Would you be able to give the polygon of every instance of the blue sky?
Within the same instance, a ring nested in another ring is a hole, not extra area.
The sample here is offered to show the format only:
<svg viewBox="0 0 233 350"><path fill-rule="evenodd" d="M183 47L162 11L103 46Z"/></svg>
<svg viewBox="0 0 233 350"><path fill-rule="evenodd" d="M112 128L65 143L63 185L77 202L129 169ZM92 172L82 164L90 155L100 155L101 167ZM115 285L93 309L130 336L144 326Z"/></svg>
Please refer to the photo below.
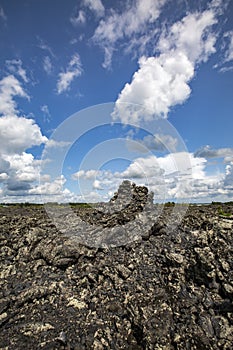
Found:
<svg viewBox="0 0 233 350"><path fill-rule="evenodd" d="M0 0L0 202L81 201L93 201L108 200L122 180L127 178L139 184L147 184L155 194L155 200L162 201L168 200L197 202L218 201L228 201L233 199L233 144L232 140L233 120L233 1L145 0L112 1L96 0L64 1Z"/></svg>

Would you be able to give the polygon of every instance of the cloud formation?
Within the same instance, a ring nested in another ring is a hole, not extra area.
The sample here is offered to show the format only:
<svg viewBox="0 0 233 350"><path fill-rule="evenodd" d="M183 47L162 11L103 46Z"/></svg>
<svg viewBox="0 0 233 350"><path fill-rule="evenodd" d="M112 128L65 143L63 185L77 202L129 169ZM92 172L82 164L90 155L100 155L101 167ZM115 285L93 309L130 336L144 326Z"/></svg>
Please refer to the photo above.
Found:
<svg viewBox="0 0 233 350"><path fill-rule="evenodd" d="M28 194L29 190L32 186L39 178L39 167L41 162L35 159L31 153L27 153L26 150L34 146L38 146L49 141L47 137L42 135L40 128L33 119L26 118L20 115L15 100L16 97L29 98L22 84L28 82L26 71L22 68L22 64L21 60L12 60L6 62L7 69L12 73L19 76L22 81L21 83L15 76L11 74L3 78L0 82L0 169L1 195L3 199L9 196L16 196Z"/></svg>
<svg viewBox="0 0 233 350"><path fill-rule="evenodd" d="M137 158L124 170L120 172L110 172L112 171L90 169L85 171L81 170L73 176L74 181L83 178L92 182L92 188L102 192L108 199L117 188L123 179L128 179L140 185L147 185L149 189L155 193L155 200L167 201L172 199L193 201L197 200L200 201L224 195L230 199L232 195L233 179L233 162L226 166L226 174L222 173L215 175L210 175L206 172L207 160L203 157L195 157L193 153L180 152L171 153L162 157L157 157L153 155Z"/></svg>
<svg viewBox="0 0 233 350"><path fill-rule="evenodd" d="M148 26L155 22L158 18L160 14L162 7L166 2L166 0L137 0L130 5L132 6L128 6L124 12L119 13L112 9L111 14L104 19L102 19L96 29L93 37L93 41L101 47L102 47L105 53L105 60L103 64L104 68L109 68L111 61L112 55L116 47L116 44L123 39L130 38L131 41L139 32L141 36L144 33L148 31Z"/></svg>
<svg viewBox="0 0 233 350"><path fill-rule="evenodd" d="M10 116L4 116L0 118L0 149L2 154L17 154L21 153L25 150L33 146L39 145L47 142L47 137L43 136L39 127L34 120L22 117L18 117L14 115Z"/></svg>
<svg viewBox="0 0 233 350"><path fill-rule="evenodd" d="M46 122L50 122L51 118L51 113L50 115L49 107L46 105L42 105L41 108L42 113L43 111L44 121Z"/></svg>
<svg viewBox="0 0 233 350"><path fill-rule="evenodd" d="M78 54L75 54L71 59L66 70L64 72L60 73L59 72L59 77L57 83L57 93L60 94L68 90L73 80L81 75L83 71L82 68L82 66L80 58Z"/></svg>
<svg viewBox="0 0 233 350"><path fill-rule="evenodd" d="M29 82L29 80L27 76L26 70L24 69L22 65L22 61L19 59L15 59L11 60L6 60L6 67L10 74L18 75L25 83Z"/></svg>
<svg viewBox="0 0 233 350"><path fill-rule="evenodd" d="M208 159L211 158L225 158L226 160L231 159L233 159L233 148L225 148L213 149L208 145L197 150L194 155L196 157L203 157Z"/></svg>
<svg viewBox="0 0 233 350"><path fill-rule="evenodd" d="M17 114L17 105L14 99L16 96L29 99L28 95L23 88L21 82L16 78L12 75L8 75L0 80L0 114L7 116L5 115L11 116Z"/></svg>
<svg viewBox="0 0 233 350"><path fill-rule="evenodd" d="M116 103L116 107L113 116L114 120L119 118L123 123L132 122L138 122L142 119L147 120L157 117L161 117L166 118L171 108L176 105L184 103L190 95L191 91L189 83L194 76L196 65L201 62L207 60L209 56L215 52L215 47L216 37L212 31L212 27L216 22L215 14L214 10L207 10L201 13L189 14L181 20L172 25L172 27L162 32L157 47L159 55L154 57L144 57L140 58L138 71L134 73L131 83L127 83L119 95ZM143 114L139 112L138 106L134 109L133 104L142 106ZM128 103L132 103L131 107Z"/></svg>
<svg viewBox="0 0 233 350"><path fill-rule="evenodd" d="M74 27L78 25L82 25L86 23L86 16L84 11L83 10L79 10L78 12L74 14L70 17L70 21L71 23Z"/></svg>
<svg viewBox="0 0 233 350"><path fill-rule="evenodd" d="M105 9L103 5L101 0L83 0L83 2L84 6L90 9L97 17L98 18L102 17L105 13Z"/></svg>

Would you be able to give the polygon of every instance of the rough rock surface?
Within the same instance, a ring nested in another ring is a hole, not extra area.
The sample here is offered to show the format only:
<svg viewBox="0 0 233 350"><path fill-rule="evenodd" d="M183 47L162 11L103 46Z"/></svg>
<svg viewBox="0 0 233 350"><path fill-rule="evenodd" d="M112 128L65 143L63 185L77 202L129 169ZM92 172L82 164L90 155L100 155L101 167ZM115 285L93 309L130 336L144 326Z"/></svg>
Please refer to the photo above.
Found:
<svg viewBox="0 0 233 350"><path fill-rule="evenodd" d="M112 247L88 247L77 242L72 235L68 236L60 233L42 206L10 205L0 207L1 278L0 283L0 349L18 350L35 349L97 350L110 349L182 350L187 349L205 350L218 349L231 350L233 342L233 261L232 256L233 244L233 220L218 216L218 206L190 206L182 222L171 231L166 226L173 207L165 206L160 215L147 234L141 235L141 239L122 246ZM130 185L128 189L132 198L121 207L120 196L121 188L112 200L108 213L101 213L101 205L97 208L74 208L75 213L82 219L100 221L105 230L111 229L123 215L125 221L119 223L125 226L128 222L127 209L131 219L140 216L149 201L152 207L151 196L146 189ZM227 210L232 213L233 207L228 206ZM140 198L135 193L145 193Z"/></svg>

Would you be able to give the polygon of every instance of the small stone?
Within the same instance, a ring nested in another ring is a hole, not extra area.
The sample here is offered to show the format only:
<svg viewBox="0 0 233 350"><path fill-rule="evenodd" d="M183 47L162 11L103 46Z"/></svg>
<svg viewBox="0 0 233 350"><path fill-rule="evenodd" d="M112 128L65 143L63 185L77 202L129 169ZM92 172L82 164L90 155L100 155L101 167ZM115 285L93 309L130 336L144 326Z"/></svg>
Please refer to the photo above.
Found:
<svg viewBox="0 0 233 350"><path fill-rule="evenodd" d="M85 308L86 306L87 308L87 304L84 302L77 299L73 297L69 298L68 297L68 301L69 301L67 305L67 306L71 306L76 308L80 310Z"/></svg>

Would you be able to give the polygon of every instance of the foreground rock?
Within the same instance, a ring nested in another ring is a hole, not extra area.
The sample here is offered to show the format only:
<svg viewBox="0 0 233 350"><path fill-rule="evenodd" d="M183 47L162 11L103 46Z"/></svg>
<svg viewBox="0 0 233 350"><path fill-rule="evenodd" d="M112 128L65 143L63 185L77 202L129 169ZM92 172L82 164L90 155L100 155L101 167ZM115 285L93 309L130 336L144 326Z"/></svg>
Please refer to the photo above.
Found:
<svg viewBox="0 0 233 350"><path fill-rule="evenodd" d="M166 350L203 349L232 349L233 339L233 279L232 238L233 224L232 220L219 216L217 206L190 206L182 222L172 230L165 228L174 207L165 207L148 232L143 235L138 234L138 239L121 246L111 247L88 247L78 242L74 236L61 234L41 206L1 206L0 211L1 265L0 304L0 349L71 349L75 350L128 349ZM99 213L100 226L107 230L119 224L118 219L123 216L125 221L119 223L123 226L128 224L127 210L132 221L140 217L147 204L152 211L151 197L146 190L130 186L131 194L144 193L140 198L130 200L119 209L119 191L113 199L109 210L101 208L75 208L75 214L95 225Z"/></svg>

